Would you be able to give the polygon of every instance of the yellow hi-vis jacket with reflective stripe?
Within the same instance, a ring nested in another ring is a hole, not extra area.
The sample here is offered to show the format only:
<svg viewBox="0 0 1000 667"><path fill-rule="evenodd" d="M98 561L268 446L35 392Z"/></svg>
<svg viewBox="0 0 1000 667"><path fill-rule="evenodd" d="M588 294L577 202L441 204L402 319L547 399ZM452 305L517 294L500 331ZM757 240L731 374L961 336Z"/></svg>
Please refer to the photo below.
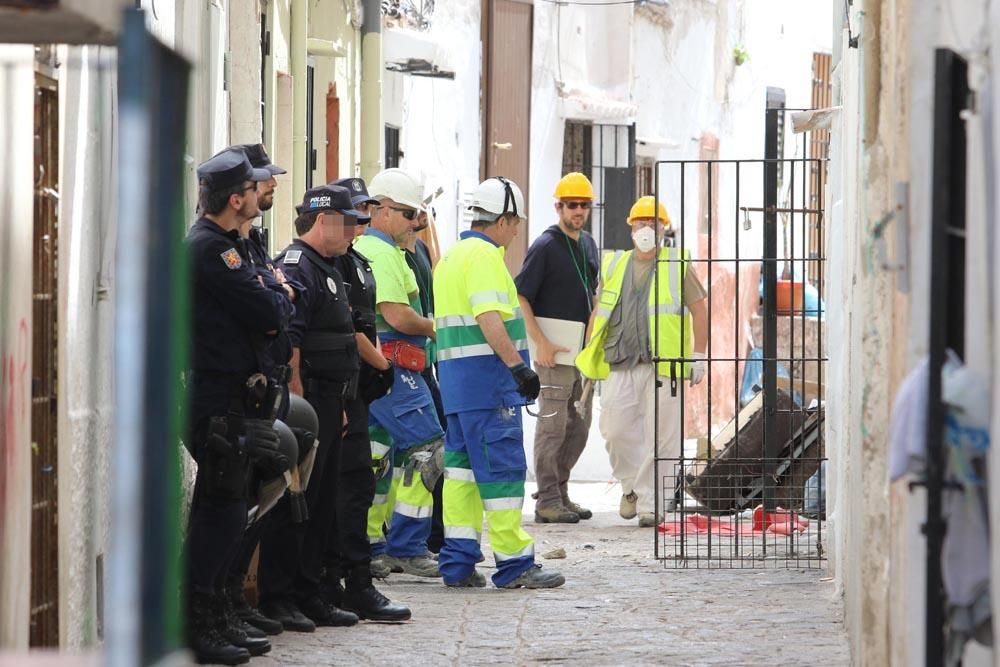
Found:
<svg viewBox="0 0 1000 667"><path fill-rule="evenodd" d="M657 374L668 377L690 377L690 364L669 361L670 359L691 358L693 343L692 322L690 313L683 303L684 284L690 252L685 251L682 259L678 248L661 248L658 265L654 267L656 284L650 286L648 303L649 339L653 347L651 351L653 357L669 360L657 363ZM575 363L583 375L594 380L606 379L611 371L605 359L605 347L610 318L621 297L626 269L634 251L619 251L604 256L601 272L602 284L589 342L576 358Z"/></svg>

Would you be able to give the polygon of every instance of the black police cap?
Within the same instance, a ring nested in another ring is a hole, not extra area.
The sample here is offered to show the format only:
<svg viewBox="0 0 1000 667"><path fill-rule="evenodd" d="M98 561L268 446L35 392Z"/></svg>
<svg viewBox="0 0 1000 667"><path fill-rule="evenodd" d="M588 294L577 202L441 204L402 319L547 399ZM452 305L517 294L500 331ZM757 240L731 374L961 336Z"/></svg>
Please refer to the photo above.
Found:
<svg viewBox="0 0 1000 667"><path fill-rule="evenodd" d="M263 144L243 144L238 146L247 156L253 167L266 169L273 175L285 174L288 171L279 166L273 164Z"/></svg>
<svg viewBox="0 0 1000 667"><path fill-rule="evenodd" d="M330 184L346 188L350 191L353 206L356 206L362 203L379 204L378 200L372 198L369 194L364 180L356 177L335 180Z"/></svg>
<svg viewBox="0 0 1000 667"><path fill-rule="evenodd" d="M240 149L231 147L221 151L198 166L197 173L199 180L204 187L211 191L220 191L248 181L258 182L270 180L271 175L268 170L254 168L244 152Z"/></svg>
<svg viewBox="0 0 1000 667"><path fill-rule="evenodd" d="M301 204L295 208L301 214L312 212L335 211L345 214L349 222L353 222L352 217L354 219L367 217L360 212L354 209L349 192L346 188L334 185L324 185L309 189L305 193Z"/></svg>

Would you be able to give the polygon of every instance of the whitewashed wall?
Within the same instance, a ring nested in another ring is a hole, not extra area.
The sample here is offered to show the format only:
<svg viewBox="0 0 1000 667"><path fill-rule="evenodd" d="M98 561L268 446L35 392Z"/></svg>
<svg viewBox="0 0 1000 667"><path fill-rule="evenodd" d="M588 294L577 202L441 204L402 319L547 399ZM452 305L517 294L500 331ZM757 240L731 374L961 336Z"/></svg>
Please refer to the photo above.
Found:
<svg viewBox="0 0 1000 667"><path fill-rule="evenodd" d="M33 170L18 166L32 163L34 153L33 132L34 51L31 45L0 45L0 154L8 157L0 163L0 207L6 218L0 226L0 257L6 276L0 283L0 545L0 645L0 649L24 650L28 647L29 631L31 528L31 470L32 464L31 431L32 295L31 291L34 193Z"/></svg>

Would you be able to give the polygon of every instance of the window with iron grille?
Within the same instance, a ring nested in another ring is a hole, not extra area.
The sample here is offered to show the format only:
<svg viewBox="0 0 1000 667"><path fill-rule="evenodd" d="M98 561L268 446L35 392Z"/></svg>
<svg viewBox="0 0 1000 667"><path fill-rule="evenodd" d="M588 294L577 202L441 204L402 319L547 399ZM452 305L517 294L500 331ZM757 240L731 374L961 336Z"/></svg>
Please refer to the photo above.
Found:
<svg viewBox="0 0 1000 667"><path fill-rule="evenodd" d="M398 167L403 154L400 149L400 128L389 125L385 125L385 148L384 165L386 169Z"/></svg>
<svg viewBox="0 0 1000 667"><path fill-rule="evenodd" d="M640 158L636 167L636 198L655 194L654 190L655 186L654 180L655 166L655 161L650 158Z"/></svg>

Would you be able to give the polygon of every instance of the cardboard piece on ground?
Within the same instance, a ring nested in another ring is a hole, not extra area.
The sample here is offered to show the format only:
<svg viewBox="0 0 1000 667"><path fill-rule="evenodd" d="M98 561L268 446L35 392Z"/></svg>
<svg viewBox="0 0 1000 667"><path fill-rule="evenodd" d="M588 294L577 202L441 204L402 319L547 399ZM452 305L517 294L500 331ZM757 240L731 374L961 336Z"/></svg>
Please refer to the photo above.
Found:
<svg viewBox="0 0 1000 667"><path fill-rule="evenodd" d="M536 317L536 322L548 340L555 344L569 349L569 352L560 352L555 355L556 364L575 366L575 359L582 349L585 330L585 325L580 322L552 318ZM528 339L529 353L532 358L536 358L536 345L529 335Z"/></svg>

